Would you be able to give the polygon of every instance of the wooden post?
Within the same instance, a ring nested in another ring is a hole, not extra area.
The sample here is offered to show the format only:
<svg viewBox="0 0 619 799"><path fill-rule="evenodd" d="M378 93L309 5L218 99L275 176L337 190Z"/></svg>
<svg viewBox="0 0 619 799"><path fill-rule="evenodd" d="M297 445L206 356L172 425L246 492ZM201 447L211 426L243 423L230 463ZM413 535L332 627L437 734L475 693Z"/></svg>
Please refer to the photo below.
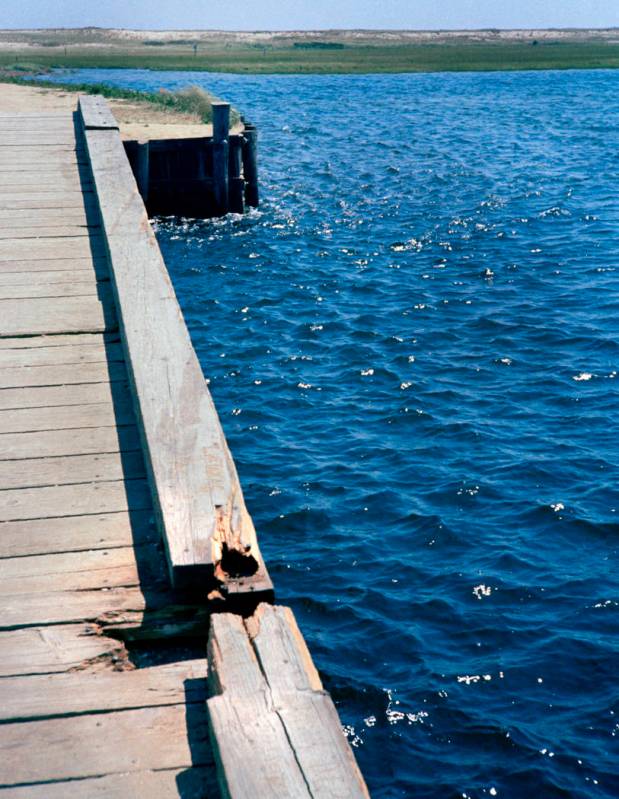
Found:
<svg viewBox="0 0 619 799"><path fill-rule="evenodd" d="M245 183L245 200L249 206L257 208L259 204L258 185L257 158L257 129L253 124L245 123L243 153L243 168Z"/></svg>
<svg viewBox="0 0 619 799"><path fill-rule="evenodd" d="M215 201L218 215L225 215L229 209L228 165L230 103L217 102L212 104L213 124L213 174Z"/></svg>
<svg viewBox="0 0 619 799"><path fill-rule="evenodd" d="M137 144L135 160L135 177L142 199L146 203L148 199L149 187L149 141L139 142Z"/></svg>
<svg viewBox="0 0 619 799"><path fill-rule="evenodd" d="M244 196L245 182L242 176L242 152L243 140L241 136L230 136L229 143L229 208L232 213L243 214L245 209Z"/></svg>

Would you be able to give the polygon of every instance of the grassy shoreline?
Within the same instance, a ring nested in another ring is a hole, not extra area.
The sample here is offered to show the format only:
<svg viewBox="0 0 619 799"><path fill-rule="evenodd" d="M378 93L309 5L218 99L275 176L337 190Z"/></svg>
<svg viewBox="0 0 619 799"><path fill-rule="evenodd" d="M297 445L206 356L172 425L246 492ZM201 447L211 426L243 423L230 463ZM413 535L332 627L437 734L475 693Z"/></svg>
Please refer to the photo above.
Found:
<svg viewBox="0 0 619 799"><path fill-rule="evenodd" d="M613 38L586 37L566 38L492 39L481 41L447 37L442 41L417 42L373 40L369 37L353 42L334 32L327 32L320 38L292 36L267 42L230 41L214 38L205 43L190 39L127 41L112 38L106 42L90 43L71 39L71 31L63 33L71 42L63 45L60 31L56 39L42 44L39 39L6 41L7 32L0 36L0 67L33 62L49 69L107 68L269 74L339 74L425 72L619 68L619 30Z"/></svg>
<svg viewBox="0 0 619 799"><path fill-rule="evenodd" d="M31 65L30 69L24 71L22 75L13 74L14 70L7 70L0 67L0 83L10 83L16 85L48 89L65 92L75 92L83 94L97 94L113 100L123 100L143 106L165 111L172 115L192 115L205 124L212 123L212 102L220 99L198 87L192 86L173 92L161 88L158 92L148 92L117 87L102 83L61 83L38 77L29 77L41 72L39 65ZM232 107L230 117L232 127L240 122L240 113Z"/></svg>

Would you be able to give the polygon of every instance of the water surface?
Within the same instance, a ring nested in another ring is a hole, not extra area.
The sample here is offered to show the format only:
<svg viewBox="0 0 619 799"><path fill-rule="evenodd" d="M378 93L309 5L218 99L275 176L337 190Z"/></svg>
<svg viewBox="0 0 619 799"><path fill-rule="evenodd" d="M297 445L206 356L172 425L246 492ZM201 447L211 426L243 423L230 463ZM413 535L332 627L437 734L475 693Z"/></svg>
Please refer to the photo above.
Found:
<svg viewBox="0 0 619 799"><path fill-rule="evenodd" d="M71 77L147 89L199 84L232 101L260 126L261 211L213 222L157 221L158 238L225 428L280 601L293 607L327 687L331 691L374 797L594 797L617 797L619 582L617 559L619 496L618 382L619 72L583 72L368 76L246 76L89 70Z"/></svg>

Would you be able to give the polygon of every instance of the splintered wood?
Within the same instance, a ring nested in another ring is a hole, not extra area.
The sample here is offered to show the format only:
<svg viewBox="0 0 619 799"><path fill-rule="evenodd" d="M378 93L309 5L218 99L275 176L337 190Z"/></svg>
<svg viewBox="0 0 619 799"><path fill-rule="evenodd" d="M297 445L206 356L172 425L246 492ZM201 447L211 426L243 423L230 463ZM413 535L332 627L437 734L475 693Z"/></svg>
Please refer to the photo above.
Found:
<svg viewBox="0 0 619 799"><path fill-rule="evenodd" d="M336 709L324 689L290 608L262 605L248 621L231 614L217 614L212 617L208 649L210 698L207 703L214 750L224 794L232 799L294 797L298 799L360 799L369 795L351 750L343 734Z"/></svg>

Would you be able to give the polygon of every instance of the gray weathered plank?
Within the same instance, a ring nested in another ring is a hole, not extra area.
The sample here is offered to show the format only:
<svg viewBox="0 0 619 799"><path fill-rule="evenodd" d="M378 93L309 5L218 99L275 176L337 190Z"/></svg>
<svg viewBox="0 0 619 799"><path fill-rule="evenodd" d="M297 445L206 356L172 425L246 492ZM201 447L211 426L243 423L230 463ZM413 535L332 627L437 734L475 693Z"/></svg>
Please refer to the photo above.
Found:
<svg viewBox="0 0 619 799"><path fill-rule="evenodd" d="M0 596L13 598L23 595L45 594L53 598L53 594L63 594L55 600L62 604L65 592L78 592L116 588L136 587L141 584L133 546L108 550L98 550L19 557L2 560L3 578L0 582Z"/></svg>
<svg viewBox="0 0 619 799"><path fill-rule="evenodd" d="M106 284L100 284L97 296L10 299L0 300L0 336L13 337L23 335L63 333L103 332L115 330L117 326L113 305L109 300L109 290Z"/></svg>
<svg viewBox="0 0 619 799"><path fill-rule="evenodd" d="M138 587L111 588L107 591L93 590L54 592L50 594L40 592L30 595L22 594L4 596L2 611L0 615L0 629L14 629L27 626L40 626L52 624L65 624L89 621L96 621L108 614L112 616L118 613L125 613L129 610L141 614L147 605L142 592Z"/></svg>
<svg viewBox="0 0 619 799"><path fill-rule="evenodd" d="M109 668L113 660L125 657L123 644L111 638L97 634L97 630L92 625L80 623L68 625L54 625L42 627L31 627L0 632L0 649L2 653L0 660L0 678L24 675L59 673L79 668L89 668L89 674L96 668L97 662L101 662L104 668ZM0 613L0 624L3 619Z"/></svg>
<svg viewBox="0 0 619 799"><path fill-rule="evenodd" d="M207 702L212 738L223 794L233 799L255 796L268 799L284 796L306 796L315 799L368 799L368 792L348 744L343 736L337 713L329 696L324 691L306 646L290 610L262 605L245 626L239 617L228 614L218 614L212 618L209 640L209 680L212 696Z"/></svg>
<svg viewBox="0 0 619 799"><path fill-rule="evenodd" d="M168 275L117 131L111 130L86 130L85 137L97 190L115 288L117 304L128 353L128 366L135 389L153 492L165 542L173 581L178 584L198 572L217 576L224 582L231 582L219 564L226 549L239 552L258 568L256 577L244 581L241 590L273 590L257 545L253 524L246 509L236 471Z"/></svg>
<svg viewBox="0 0 619 799"><path fill-rule="evenodd" d="M155 769L173 769L212 764L206 721L200 710L202 704L187 708L184 704L38 721L0 725L0 787L30 783L134 772ZM187 715L192 719L191 744L187 729Z"/></svg>
<svg viewBox="0 0 619 799"><path fill-rule="evenodd" d="M14 228L0 227L0 241L9 240L13 241L21 239L34 240L41 238L47 238L86 237L99 232L99 228L95 226L77 225L66 225L63 227L57 226L35 227L18 227Z"/></svg>
<svg viewBox="0 0 619 799"><path fill-rule="evenodd" d="M141 451L131 453L113 453L4 461L0 459L0 490L74 484L89 482L112 481L145 477L145 470ZM0 505L3 497L0 493Z"/></svg>
<svg viewBox="0 0 619 799"><path fill-rule="evenodd" d="M0 459L5 460L29 458L63 456L124 451L132 451L140 447L138 431L134 425L124 427L109 427L68 430L59 430L27 433L3 434L1 441Z"/></svg>
<svg viewBox="0 0 619 799"><path fill-rule="evenodd" d="M313 799L286 736L286 731L269 700L268 687L257 661L241 617L230 614L217 614L212 617L208 655L209 685L211 696L207 703L212 742L222 787L222 794L230 799L290 797L297 799Z"/></svg>
<svg viewBox="0 0 619 799"><path fill-rule="evenodd" d="M0 389L0 410L5 410L27 408L50 408L57 406L80 405L98 403L113 403L112 384L104 383L86 383L86 384ZM115 390L116 395L128 391L128 387L121 383Z"/></svg>
<svg viewBox="0 0 619 799"><path fill-rule="evenodd" d="M102 96L98 95L80 95L78 103L79 111L83 125L86 130L118 130L118 124L112 113L108 104Z"/></svg>
<svg viewBox="0 0 619 799"><path fill-rule="evenodd" d="M64 275L68 278L82 279L93 274L99 279L109 279L109 271L106 259L100 258L94 259L90 257L82 258L58 258L31 260L0 261L0 278L10 280L14 278L18 284L22 282L24 277L31 280L39 280L31 274L37 272L42 275L41 279L55 274Z"/></svg>
<svg viewBox="0 0 619 799"><path fill-rule="evenodd" d="M86 799L125 799L137 797L150 797L150 799L178 799L182 797L201 799L220 799L214 775L215 771L213 766L195 767L184 769L175 769L151 771L140 771L131 773L48 783L31 784L25 787L7 788L2 791L2 799Z"/></svg>
<svg viewBox="0 0 619 799"><path fill-rule="evenodd" d="M0 349L31 349L37 347L49 347L86 344L91 345L97 344L102 345L106 343L116 343L120 341L119 333L94 334L87 333L81 334L60 334L44 336L31 336L11 338L0 338ZM4 277L0 274L0 280Z"/></svg>
<svg viewBox="0 0 619 799"><path fill-rule="evenodd" d="M183 704L187 702L202 702L206 700L206 659L155 666L138 670L85 672L7 678L0 681L0 723L86 714L97 712Z"/></svg>
<svg viewBox="0 0 619 799"><path fill-rule="evenodd" d="M71 281L46 283L41 281L4 286L0 281L0 300L11 299L29 299L44 298L55 299L69 297L97 297L101 283L96 280L94 274L84 276L88 279L81 280L77 279Z"/></svg>
<svg viewBox="0 0 619 799"><path fill-rule="evenodd" d="M10 489L0 492L0 521L13 521L40 518L49 518L88 514L96 514L119 511L142 510L152 507L146 481L138 479L70 485L64 485L25 489Z"/></svg>
<svg viewBox="0 0 619 799"><path fill-rule="evenodd" d="M10 367L5 367L0 370L0 388L18 388L32 386L46 386L97 383L105 383L123 381L127 379L126 369L124 363L118 362L95 362L93 363L81 363L78 370L74 364L62 365Z"/></svg>
<svg viewBox="0 0 619 799"><path fill-rule="evenodd" d="M131 400L128 393L118 398L115 404L109 403L95 403L86 405L27 408L6 410L0 411L0 434L56 430L67 430L79 428L94 428L133 424L135 420Z"/></svg>
<svg viewBox="0 0 619 799"><path fill-rule="evenodd" d="M98 235L86 238L82 236L59 239L54 237L31 240L0 240L0 261L6 262L13 261L52 259L69 259L95 257L102 258L106 255L102 238Z"/></svg>
<svg viewBox="0 0 619 799"><path fill-rule="evenodd" d="M368 799L369 794L350 747L342 732L340 720L330 696L325 692L302 635L290 608L269 606L262 604L246 624L268 686L271 698L285 726L287 735L312 796L333 799Z"/></svg>
<svg viewBox="0 0 619 799"><path fill-rule="evenodd" d="M14 210L0 209L0 228L11 227L15 229L25 227L34 227L63 225L70 224L76 225L89 224L89 217L84 208L73 208L69 209L57 208L39 209L36 213L21 209Z"/></svg>
<svg viewBox="0 0 619 799"><path fill-rule="evenodd" d="M90 190L52 191L38 193L32 192L2 191L0 186L0 209L21 209L28 210L62 208L80 208L89 206L94 199L94 192Z"/></svg>
<svg viewBox="0 0 619 799"><path fill-rule="evenodd" d="M23 366L37 366L90 363L105 361L113 362L125 360L120 342L105 342L104 336L94 334L92 343L67 343L63 346L59 346L52 340L56 337L47 337L46 341L50 346L44 346L42 342L38 341L36 346L30 348L27 343L32 339L20 339L21 347L9 347L0 349L0 368Z"/></svg>
<svg viewBox="0 0 619 799"><path fill-rule="evenodd" d="M36 555L131 546L135 543L155 543L159 541L159 534L155 526L152 509L142 511L120 512L92 515L40 519L0 523L0 558L9 558L17 556Z"/></svg>

